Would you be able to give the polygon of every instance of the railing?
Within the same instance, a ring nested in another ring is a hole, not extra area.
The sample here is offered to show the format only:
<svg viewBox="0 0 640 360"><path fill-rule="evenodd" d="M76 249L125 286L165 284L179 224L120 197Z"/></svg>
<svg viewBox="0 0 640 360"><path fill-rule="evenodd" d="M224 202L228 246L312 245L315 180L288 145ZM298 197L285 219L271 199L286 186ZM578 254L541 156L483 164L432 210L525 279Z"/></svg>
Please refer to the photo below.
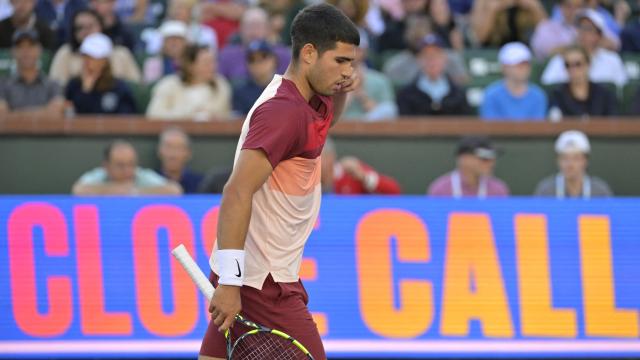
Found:
<svg viewBox="0 0 640 360"><path fill-rule="evenodd" d="M588 120L566 120L558 123L542 122L486 122L474 117L405 117L390 121L372 123L344 121L337 124L331 132L336 136L379 137L410 137L455 136L466 134L483 134L498 137L550 137L569 129L578 129L591 136L612 137L640 137L640 119L619 117L615 118L595 118ZM168 126L179 126L193 136L229 136L239 134L242 123L241 119L204 122L182 121L151 121L143 117L131 116L122 117L110 116L84 116L71 119L47 118L25 115L8 115L0 118L0 136L13 135L64 135L68 136L139 135L156 135Z"/></svg>

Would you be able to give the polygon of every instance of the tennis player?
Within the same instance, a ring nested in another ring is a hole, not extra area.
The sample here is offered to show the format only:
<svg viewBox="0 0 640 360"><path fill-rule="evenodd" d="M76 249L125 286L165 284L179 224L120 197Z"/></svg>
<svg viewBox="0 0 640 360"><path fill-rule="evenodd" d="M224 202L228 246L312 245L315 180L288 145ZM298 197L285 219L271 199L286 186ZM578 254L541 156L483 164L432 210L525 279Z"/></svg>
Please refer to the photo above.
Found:
<svg viewBox="0 0 640 360"><path fill-rule="evenodd" d="M352 65L359 42L358 28L340 11L327 3L305 7L294 19L291 30L292 60L284 75L276 75L253 106L244 122L236 152L234 168L223 192L219 215L217 239L210 261L213 271L211 279L217 289L209 307L212 318L202 343L199 359L224 359L226 352L223 331L233 324L235 315L241 312L247 318L268 327L284 331L302 343L317 360L326 359L319 333L307 307L308 296L298 276L304 246L317 218L321 200L320 155L330 126L337 121L344 107L346 93L356 88L358 82Z"/></svg>

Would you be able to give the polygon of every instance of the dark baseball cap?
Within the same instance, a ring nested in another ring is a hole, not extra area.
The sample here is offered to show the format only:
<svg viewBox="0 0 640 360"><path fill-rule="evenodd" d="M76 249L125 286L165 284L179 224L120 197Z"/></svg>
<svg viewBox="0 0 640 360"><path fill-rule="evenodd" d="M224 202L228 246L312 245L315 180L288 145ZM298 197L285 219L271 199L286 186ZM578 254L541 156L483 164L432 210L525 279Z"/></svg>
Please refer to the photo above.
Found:
<svg viewBox="0 0 640 360"><path fill-rule="evenodd" d="M253 40L247 47L247 51L246 55L248 59L253 55L256 53L271 54L275 53L274 52L273 48L267 41L263 40Z"/></svg>
<svg viewBox="0 0 640 360"><path fill-rule="evenodd" d="M497 156L502 152L494 146L491 141L488 137L484 136L471 135L463 137L458 144L456 152L457 155L468 154L472 154L484 159L492 160L497 158Z"/></svg>
<svg viewBox="0 0 640 360"><path fill-rule="evenodd" d="M421 40L420 43L420 48L421 50L425 48L425 47L432 46L444 49L446 45L442 38L436 34L433 33L425 35Z"/></svg>
<svg viewBox="0 0 640 360"><path fill-rule="evenodd" d="M23 40L29 40L35 43L40 43L38 32L32 29L28 29L30 30L19 30L15 31L12 37L12 43L14 46L16 45Z"/></svg>

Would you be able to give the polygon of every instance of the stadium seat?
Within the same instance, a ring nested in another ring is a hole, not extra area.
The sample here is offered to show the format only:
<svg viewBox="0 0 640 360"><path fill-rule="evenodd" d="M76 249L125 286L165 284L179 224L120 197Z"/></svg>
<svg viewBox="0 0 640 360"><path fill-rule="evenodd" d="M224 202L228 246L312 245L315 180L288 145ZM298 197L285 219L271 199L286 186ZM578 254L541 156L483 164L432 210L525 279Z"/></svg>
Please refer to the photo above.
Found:
<svg viewBox="0 0 640 360"><path fill-rule="evenodd" d="M151 97L151 90L154 84L144 84L132 82L127 82L131 89L133 93L137 108L139 114L146 114L146 109L150 101Z"/></svg>
<svg viewBox="0 0 640 360"><path fill-rule="evenodd" d="M497 59L498 50L494 49L467 49L464 53L465 64L469 72L471 79L471 86L479 86L486 85L501 77L501 67Z"/></svg>
<svg viewBox="0 0 640 360"><path fill-rule="evenodd" d="M625 114L629 114L631 110L632 101L636 93L640 87L640 81L635 81L629 83L624 87L622 96L622 100L621 105L624 110Z"/></svg>
<svg viewBox="0 0 640 360"><path fill-rule="evenodd" d="M622 55L623 62L630 80L633 81L640 81L640 54L634 54L626 53Z"/></svg>

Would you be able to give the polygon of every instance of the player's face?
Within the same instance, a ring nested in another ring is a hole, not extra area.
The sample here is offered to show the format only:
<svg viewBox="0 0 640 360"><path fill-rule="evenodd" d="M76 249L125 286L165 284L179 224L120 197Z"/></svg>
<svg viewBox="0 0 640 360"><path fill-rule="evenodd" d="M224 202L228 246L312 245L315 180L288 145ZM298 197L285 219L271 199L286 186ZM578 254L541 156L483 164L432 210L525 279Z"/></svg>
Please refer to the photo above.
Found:
<svg viewBox="0 0 640 360"><path fill-rule="evenodd" d="M135 170L137 166L137 158L135 150L129 146L117 146L111 150L110 159L105 162L104 166L110 180L114 182L130 182L135 180Z"/></svg>
<svg viewBox="0 0 640 360"><path fill-rule="evenodd" d="M338 42L336 48L331 50L327 50L314 60L316 61L311 64L308 76L309 83L314 92L327 96L331 96L340 91L345 81L351 77L354 71L353 63L356 55L356 45Z"/></svg>
<svg viewBox="0 0 640 360"><path fill-rule="evenodd" d="M585 154L578 152L574 152L572 153L566 153L558 155L558 164L560 171L565 177L569 179L574 179L580 177L584 175L586 171L588 163L587 157Z"/></svg>

